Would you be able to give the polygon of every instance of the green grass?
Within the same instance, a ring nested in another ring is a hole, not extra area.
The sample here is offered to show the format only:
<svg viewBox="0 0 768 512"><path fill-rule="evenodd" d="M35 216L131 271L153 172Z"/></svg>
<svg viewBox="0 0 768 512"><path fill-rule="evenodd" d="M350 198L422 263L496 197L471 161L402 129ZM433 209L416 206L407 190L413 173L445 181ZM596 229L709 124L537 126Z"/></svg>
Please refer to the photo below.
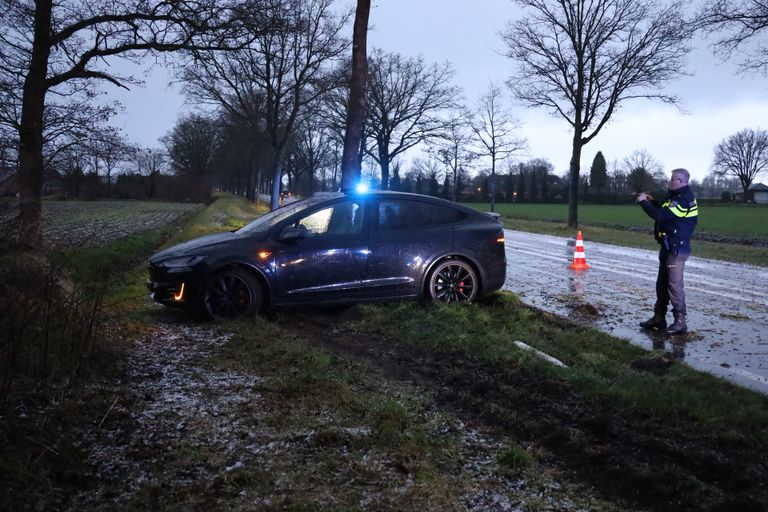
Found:
<svg viewBox="0 0 768 512"><path fill-rule="evenodd" d="M747 238L768 239L768 206L743 204L735 205L709 204L700 204L697 231L709 234ZM652 222L638 205L614 205L580 204L578 208L579 222L588 225L622 226L647 228L652 226ZM499 203L498 203L495 210L506 218L553 221L563 223L567 222L568 204ZM489 203L467 203L466 205L482 211L489 211Z"/></svg>
<svg viewBox="0 0 768 512"><path fill-rule="evenodd" d="M503 450L498 457L499 466L514 474L518 473L532 466L534 461L530 454L529 454L521 447L517 445L510 445Z"/></svg>
<svg viewBox="0 0 768 512"><path fill-rule="evenodd" d="M581 395L605 400L618 410L627 408L652 416L668 417L671 422L686 423L691 417L710 430L720 432L737 431L747 437L756 436L764 446L768 446L768 399L762 395L724 382L716 377L696 371L683 364L673 364L670 372L660 376L639 372L631 367L633 361L651 356L661 358L661 354L653 355L630 343L593 329L564 323L523 304L513 295L505 292L497 295L497 302L491 307L480 305L466 307L442 306L416 308L407 303L388 305L364 305L358 307L365 316L358 327L361 331L383 332L404 342L432 351L465 353L495 364L519 365L558 381L564 381ZM515 346L514 340L520 340L564 362L569 368L556 367Z"/></svg>
<svg viewBox="0 0 768 512"><path fill-rule="evenodd" d="M263 204L257 209L255 204L247 201L240 197L222 193L214 195L215 201L208 207L202 210L192 217L181 232L172 238L169 245L175 244L201 236L226 231L236 230L268 211L268 205Z"/></svg>

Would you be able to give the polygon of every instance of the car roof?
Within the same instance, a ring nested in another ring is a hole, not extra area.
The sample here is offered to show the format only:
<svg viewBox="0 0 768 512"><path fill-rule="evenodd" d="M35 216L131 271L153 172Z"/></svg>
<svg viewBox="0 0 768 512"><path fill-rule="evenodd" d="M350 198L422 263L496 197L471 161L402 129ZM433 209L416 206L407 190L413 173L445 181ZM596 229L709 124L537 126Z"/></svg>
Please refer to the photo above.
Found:
<svg viewBox="0 0 768 512"><path fill-rule="evenodd" d="M353 190L340 192L316 192L311 198L315 199L316 203L326 200L332 200L347 197L353 197L382 199L389 198L410 199L439 204L466 212L471 215L479 215L486 216L485 212L474 209L456 202L437 197L407 192L384 190L371 190L361 193ZM499 223L498 219L488 216Z"/></svg>

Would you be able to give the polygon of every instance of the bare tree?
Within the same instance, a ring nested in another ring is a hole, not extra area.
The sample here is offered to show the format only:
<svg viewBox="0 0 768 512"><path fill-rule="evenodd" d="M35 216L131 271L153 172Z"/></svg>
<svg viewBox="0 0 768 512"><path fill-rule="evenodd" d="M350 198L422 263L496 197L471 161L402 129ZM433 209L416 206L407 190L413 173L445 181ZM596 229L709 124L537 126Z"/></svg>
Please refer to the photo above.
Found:
<svg viewBox="0 0 768 512"><path fill-rule="evenodd" d="M623 171L626 177L627 185L629 192L635 193L646 192L655 189L663 188L665 180L663 165L649 153L645 150L637 150L624 159L623 164Z"/></svg>
<svg viewBox="0 0 768 512"><path fill-rule="evenodd" d="M339 86L328 68L349 45L339 34L349 18L349 14L335 15L332 8L332 0L263 0L267 6L265 23L273 29L263 34L254 34L254 42L234 52L200 52L194 66L183 73L187 92L195 101L213 104L233 115L241 117L252 127L255 139L265 139L272 148L272 161L273 187L271 201L271 209L277 209L283 171L282 166L285 150L300 119L310 106L329 90Z"/></svg>
<svg viewBox="0 0 768 512"><path fill-rule="evenodd" d="M310 195L314 190L318 172L333 165L333 149L332 138L328 130L323 127L315 116L307 116L302 122L295 135L293 147L295 155L295 160L301 173L306 173L305 190ZM320 189L325 191L325 178L320 179Z"/></svg>
<svg viewBox="0 0 768 512"><path fill-rule="evenodd" d="M441 166L441 161L431 156L427 158L415 158L412 163L411 170L407 173L410 179L416 183L415 190L416 193L437 196L438 192Z"/></svg>
<svg viewBox="0 0 768 512"><path fill-rule="evenodd" d="M148 52L168 52L191 48L225 48L231 43L220 29L235 27L248 18L248 11L228 1L208 0L174 2L143 0L97 0L57 3L50 0L2 0L3 15L0 19L0 72L7 77L2 80L3 96L10 94L16 98L19 139L20 215L20 239L28 245L39 246L42 242L40 215L44 166L44 120L50 95L68 96L82 94L88 96L92 81L103 80L124 87L133 81L128 78L116 76L104 63L118 57L137 60Z"/></svg>
<svg viewBox="0 0 768 512"><path fill-rule="evenodd" d="M130 148L127 142L117 130L109 129L101 133L95 140L91 140L88 144L90 151L90 166L93 172L97 175L102 175L102 169L106 185L106 196L110 196L113 175L121 163L126 160L130 153Z"/></svg>
<svg viewBox="0 0 768 512"><path fill-rule="evenodd" d="M369 78L366 105L366 119L367 129L375 143L375 147L368 148L367 152L381 167L381 189L388 188L390 162L397 156L418 144L439 137L446 125L442 113L457 107L459 90L451 82L454 72L449 63L427 66L422 58L413 59L396 54L375 50L369 60Z"/></svg>
<svg viewBox="0 0 768 512"><path fill-rule="evenodd" d="M153 199L157 190L157 178L161 173L166 163L167 155L164 149L160 148L150 148L134 147L131 153L137 171L139 175L147 177L146 195L148 199Z"/></svg>
<svg viewBox="0 0 768 512"><path fill-rule="evenodd" d="M760 130L744 129L720 142L715 149L713 165L714 173L719 176L731 175L738 178L744 193L745 201L747 191L757 176L768 168L768 131Z"/></svg>
<svg viewBox="0 0 768 512"><path fill-rule="evenodd" d="M715 53L727 59L736 51L755 42L761 43L750 47L751 53L740 64L741 71L751 71L764 73L768 71L768 49L761 40L768 28L768 4L763 0L708 0L697 14L695 24L706 36L717 34L714 45Z"/></svg>
<svg viewBox="0 0 768 512"><path fill-rule="evenodd" d="M213 169L213 157L215 153L218 136L218 126L214 120L199 114L191 114L180 119L171 131L161 139L165 146L168 154L171 170L176 174L187 178L186 182L189 192L190 199L203 200L209 196L210 190L211 173Z"/></svg>
<svg viewBox="0 0 768 512"><path fill-rule="evenodd" d="M636 168L642 168L647 170L654 180L662 182L666 182L663 164L645 149L641 149L633 152L623 160L623 167L626 172Z"/></svg>
<svg viewBox="0 0 768 512"><path fill-rule="evenodd" d="M471 126L477 141L481 147L481 155L489 157L491 164L491 174L489 180L489 184L491 199L491 211L495 212L496 182L496 166L497 162L524 148L526 143L524 138L514 136L518 127L508 110L504 107L501 88L493 83L489 83L487 90L480 98Z"/></svg>
<svg viewBox="0 0 768 512"><path fill-rule="evenodd" d="M238 167L233 171L236 183L235 192L239 194L243 193L249 200L255 200L258 207L260 200L260 191L263 180L261 165L256 165L257 155L262 155L264 146L271 146L270 139L266 127L266 100L264 92L249 70L259 64L250 51L243 49L237 52L219 52L200 55L195 65L184 68L181 74L184 84L184 91L191 102L201 105L211 106L218 110L226 131L222 136L228 139L222 143L221 148L227 147L218 163ZM225 171L224 175L232 174Z"/></svg>
<svg viewBox="0 0 768 512"><path fill-rule="evenodd" d="M510 25L503 34L508 50L507 55L517 63L517 70L508 82L518 99L528 106L543 107L556 116L564 118L573 128L572 149L569 176L569 199L568 226L578 226L577 209L581 151L602 129L623 101L638 98L650 98L676 104L677 98L665 94L660 90L664 83L681 75L684 68L690 33L683 20L681 2L660 7L653 1L623 0L517 0L518 4L531 10L531 15Z"/></svg>
<svg viewBox="0 0 768 512"><path fill-rule="evenodd" d="M79 199L81 194L81 189L84 183L85 172L87 165L88 156L86 147L82 145L73 145L64 149L60 152L61 158L60 163L57 167L63 188L62 192L65 197Z"/></svg>
<svg viewBox="0 0 768 512"><path fill-rule="evenodd" d="M371 4L370 0L357 0L357 4L353 32L353 45L349 100L346 115L341 170L341 189L348 189L353 187L355 182L359 181L361 173L362 148L364 139L363 130L365 111L365 101L367 82L367 40L368 22Z"/></svg>
<svg viewBox="0 0 768 512"><path fill-rule="evenodd" d="M450 197L453 201L457 201L459 196L460 169L466 168L476 156L472 149L473 136L468 127L470 123L469 114L459 109L448 119L442 136L434 142L433 150L439 160L447 166L451 173L450 187L451 191Z"/></svg>
<svg viewBox="0 0 768 512"><path fill-rule="evenodd" d="M274 162L273 171L274 178L271 202L271 209L277 209L281 184L283 151L292 134L300 114L308 106L337 85L324 71L326 66L330 64L346 50L348 44L340 34L350 15L335 16L332 11L332 0L270 0L272 4L273 25L284 27L293 27L293 30L278 30L258 39L254 49L258 64L250 69L265 95L266 107L266 129L272 145Z"/></svg>

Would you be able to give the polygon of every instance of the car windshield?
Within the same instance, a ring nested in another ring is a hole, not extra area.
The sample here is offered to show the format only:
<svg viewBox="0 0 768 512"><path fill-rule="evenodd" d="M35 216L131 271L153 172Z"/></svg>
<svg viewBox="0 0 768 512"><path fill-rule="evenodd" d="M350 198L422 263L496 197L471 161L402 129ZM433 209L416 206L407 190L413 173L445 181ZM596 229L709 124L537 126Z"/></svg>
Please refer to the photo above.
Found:
<svg viewBox="0 0 768 512"><path fill-rule="evenodd" d="M304 200L293 202L263 215L235 232L239 235L247 235L264 232L268 230L285 219L302 210L324 201L328 200L331 196L324 194L316 194L316 195Z"/></svg>

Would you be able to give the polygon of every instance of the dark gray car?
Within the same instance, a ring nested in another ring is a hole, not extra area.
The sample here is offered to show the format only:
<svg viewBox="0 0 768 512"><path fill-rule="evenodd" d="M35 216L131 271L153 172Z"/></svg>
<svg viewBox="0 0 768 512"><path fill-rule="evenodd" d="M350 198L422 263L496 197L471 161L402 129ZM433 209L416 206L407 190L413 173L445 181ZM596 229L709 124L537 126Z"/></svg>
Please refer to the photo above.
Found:
<svg viewBox="0 0 768 512"><path fill-rule="evenodd" d="M469 302L501 287L505 280L506 262L502 224L495 218L455 203L423 195L392 192L372 192L364 194L347 193L320 194L289 204L265 215L237 231L202 237L159 252L150 259L148 286L155 300L166 305L204 313L216 319L224 319L253 314L268 306L320 303L340 303L424 297L444 302Z"/></svg>

